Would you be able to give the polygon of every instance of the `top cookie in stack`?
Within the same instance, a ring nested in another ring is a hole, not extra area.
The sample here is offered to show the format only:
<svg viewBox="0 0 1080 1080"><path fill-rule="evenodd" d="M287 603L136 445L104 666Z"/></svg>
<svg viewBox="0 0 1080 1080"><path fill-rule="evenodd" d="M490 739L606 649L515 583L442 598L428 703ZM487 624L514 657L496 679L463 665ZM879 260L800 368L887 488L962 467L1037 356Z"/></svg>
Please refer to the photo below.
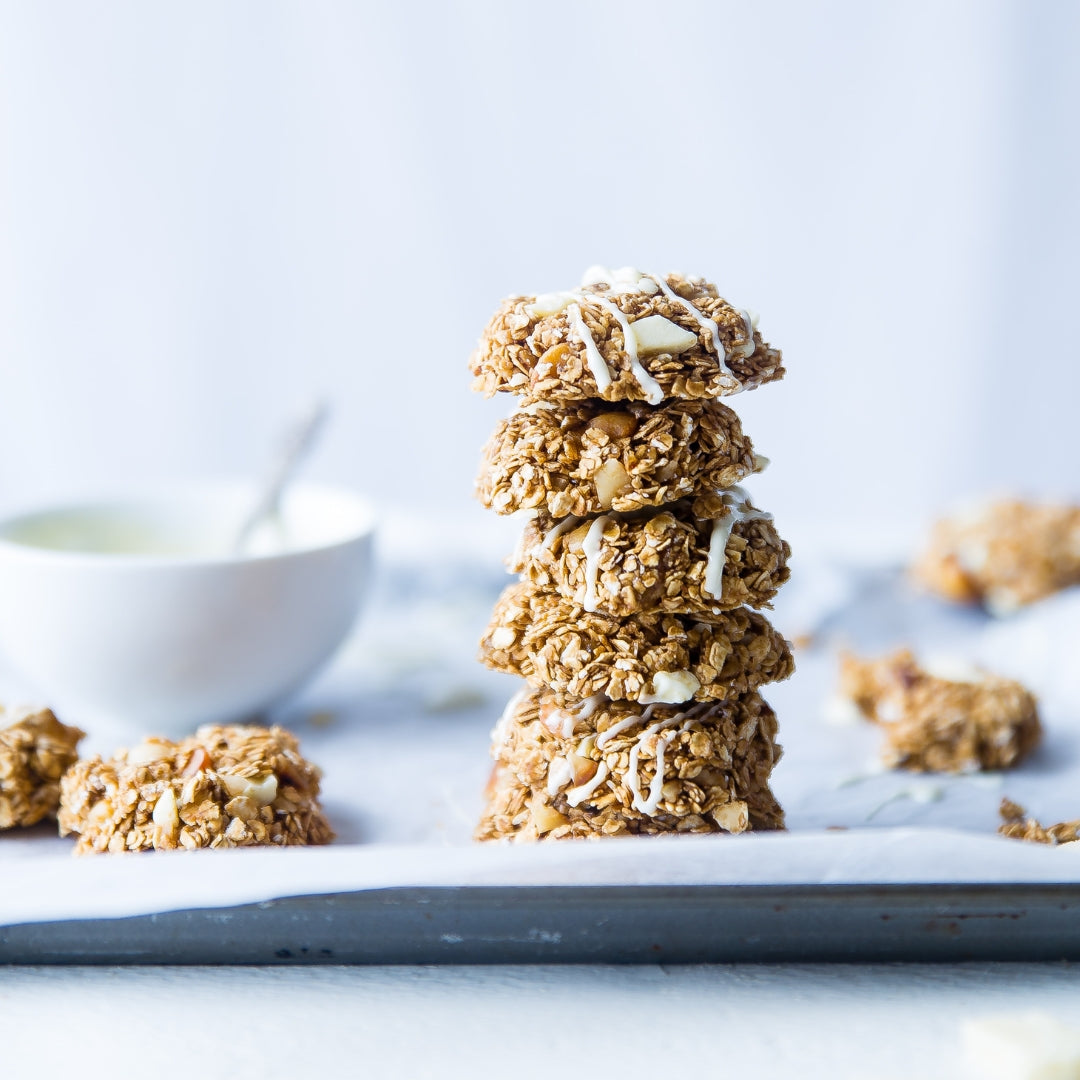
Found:
<svg viewBox="0 0 1080 1080"><path fill-rule="evenodd" d="M523 579L504 593L480 648L485 664L523 676L534 688L512 701L495 734L496 768L479 836L527 838L626 832L729 831L782 825L782 814L766 783L777 756L775 718L756 690L792 672L791 649L760 613L787 578L788 546L737 484L764 466L731 410L716 399L783 377L781 354L762 341L752 318L720 297L714 285L697 279L594 268L577 290L507 300L490 322L470 363L478 391L515 393L525 399L489 440L477 488L481 502L501 513L526 512L530 519L510 565Z"/></svg>
<svg viewBox="0 0 1080 1080"><path fill-rule="evenodd" d="M643 274L627 267L613 272L595 266L586 273L580 289L508 299L490 322L472 359L475 388L486 395L505 390L539 401L554 402L600 399L607 402L643 401L655 406L669 398L700 400L731 395L783 377L781 354L762 341L751 316L722 299L714 285L695 278Z"/></svg>

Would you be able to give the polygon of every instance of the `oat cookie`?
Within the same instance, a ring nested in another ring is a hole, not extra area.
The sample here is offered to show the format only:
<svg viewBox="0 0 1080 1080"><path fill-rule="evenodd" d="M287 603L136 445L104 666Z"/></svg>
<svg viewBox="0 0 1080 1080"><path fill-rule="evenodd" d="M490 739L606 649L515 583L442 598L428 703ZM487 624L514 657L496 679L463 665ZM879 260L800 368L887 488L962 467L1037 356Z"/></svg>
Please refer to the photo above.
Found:
<svg viewBox="0 0 1080 1080"><path fill-rule="evenodd" d="M79 834L76 853L231 847L260 845L285 846L328 843L334 837L318 802L320 770L301 757L296 739L284 729L240 726L207 726L180 743L154 738L105 760L100 755L81 761L62 778L59 821L62 835Z"/></svg>
<svg viewBox="0 0 1080 1080"><path fill-rule="evenodd" d="M704 399L730 395L783 377L781 353L764 342L754 326L752 317L721 298L714 284L673 273L666 276L592 268L576 291L508 298L489 323L470 362L475 388L487 395L507 391L552 403L597 398L607 401L644 401L655 406L666 398Z"/></svg>
<svg viewBox="0 0 1080 1080"><path fill-rule="evenodd" d="M883 729L886 739L882 756L887 765L918 771L966 772L981 769L1001 769L1016 765L1032 751L1042 737L1035 697L1019 683L978 670L934 674L919 666L911 652L904 650L875 661L862 661L847 655L841 661L841 693L852 700L863 714Z"/></svg>
<svg viewBox="0 0 1080 1080"><path fill-rule="evenodd" d="M708 613L743 606L766 607L788 578L789 547L778 535L769 516L754 508L741 488L625 515L612 513L589 519L536 517L526 527L508 567L539 587L582 605L587 610L617 617L645 612Z"/></svg>
<svg viewBox="0 0 1080 1080"><path fill-rule="evenodd" d="M530 689L513 698L494 732L492 752L496 764L477 838L527 840L629 834L741 832L749 828L782 829L784 816L770 789L768 778L780 755L774 713L756 693L719 703L639 706L598 697L581 702L563 703L551 691Z"/></svg>
<svg viewBox="0 0 1080 1080"><path fill-rule="evenodd" d="M60 797L60 781L63 774L77 759L77 744L85 735L79 729L60 723L50 710L7 711L0 705L0 829L33 825L56 816Z"/></svg>
<svg viewBox="0 0 1080 1080"><path fill-rule="evenodd" d="M615 700L673 703L695 700L725 700L789 676L794 668L789 645L760 613L744 608L708 615L643 614L621 619L587 612L580 606L523 582L504 589L481 643L480 658L488 667L519 675L535 686L548 686L558 694L581 699L600 692Z"/></svg>
<svg viewBox="0 0 1080 1080"><path fill-rule="evenodd" d="M503 514L536 509L558 518L568 515L584 516L611 510L626 512L734 486L764 465L765 459L755 454L734 412L719 401L673 400L656 407L637 402L622 403L617 409L601 401L563 402L557 407L548 402L527 402L501 422L486 447L475 491L483 505Z"/></svg>
<svg viewBox="0 0 1080 1080"><path fill-rule="evenodd" d="M981 604L992 613L1001 616L1080 581L1080 507L1030 504L1017 500L1003 500L974 512L942 520L934 527L928 547L915 564L913 576L930 590L951 601Z"/></svg>

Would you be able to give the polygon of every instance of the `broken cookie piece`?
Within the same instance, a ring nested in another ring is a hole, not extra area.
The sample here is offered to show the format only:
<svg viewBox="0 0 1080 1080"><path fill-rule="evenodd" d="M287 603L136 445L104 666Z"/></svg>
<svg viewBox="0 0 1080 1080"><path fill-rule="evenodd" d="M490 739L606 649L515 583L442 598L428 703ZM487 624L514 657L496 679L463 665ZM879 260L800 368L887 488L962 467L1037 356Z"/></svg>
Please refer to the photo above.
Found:
<svg viewBox="0 0 1080 1080"><path fill-rule="evenodd" d="M49 709L7 711L0 705L0 829L34 825L44 820L56 817L60 798L60 781L64 773L77 759L77 744L85 735L77 728L62 724Z"/></svg>
<svg viewBox="0 0 1080 1080"><path fill-rule="evenodd" d="M1040 741L1041 729L1035 697L1019 683L978 669L935 672L920 666L910 651L902 650L878 660L864 661L848 654L841 658L840 694L856 706L863 716L880 726L886 737L881 757L888 766L918 771L962 772L1013 767L1026 757Z"/></svg>
<svg viewBox="0 0 1080 1080"><path fill-rule="evenodd" d="M926 551L918 558L912 570L916 580L935 594L954 602L981 604L993 615L1003 615L1080 582L1080 507L1061 505L1043 505L1003 499L973 512L941 520L934 528Z"/></svg>
<svg viewBox="0 0 1080 1080"><path fill-rule="evenodd" d="M1080 820L1067 821L1044 827L1036 820L1027 816L1025 809L1008 798L1003 798L999 810L1003 823L998 830L1001 835L1030 842L1054 845L1074 842L1080 839Z"/></svg>
<svg viewBox="0 0 1080 1080"><path fill-rule="evenodd" d="M284 729L241 726L207 726L181 742L152 738L107 760L98 755L79 762L62 778L59 820L61 835L78 834L77 853L233 847L261 845L284 846L326 844L334 837L318 801L320 770L301 757L296 739Z"/></svg>

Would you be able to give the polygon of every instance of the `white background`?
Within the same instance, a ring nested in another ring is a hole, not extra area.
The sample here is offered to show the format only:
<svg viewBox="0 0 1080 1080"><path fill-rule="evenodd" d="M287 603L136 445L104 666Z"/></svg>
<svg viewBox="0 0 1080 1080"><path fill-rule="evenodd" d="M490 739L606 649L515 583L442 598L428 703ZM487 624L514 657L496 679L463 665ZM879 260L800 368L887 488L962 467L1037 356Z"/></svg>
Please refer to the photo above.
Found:
<svg viewBox="0 0 1080 1080"><path fill-rule="evenodd" d="M235 2L152 5L132 3L3 3L0 24L0 510L100 489L143 488L172 478L256 472L283 418L314 394L329 394L337 417L309 474L350 483L388 504L479 520L468 499L479 448L506 407L469 394L465 358L503 295L572 286L589 263L683 270L710 276L735 303L759 311L765 337L785 351L790 379L735 400L751 435L775 465L753 488L791 534L822 524L911 532L925 515L959 497L995 487L1074 493L1078 373L1072 328L1080 220L1076 120L1080 7L1066 3L589 2L400 4Z"/></svg>

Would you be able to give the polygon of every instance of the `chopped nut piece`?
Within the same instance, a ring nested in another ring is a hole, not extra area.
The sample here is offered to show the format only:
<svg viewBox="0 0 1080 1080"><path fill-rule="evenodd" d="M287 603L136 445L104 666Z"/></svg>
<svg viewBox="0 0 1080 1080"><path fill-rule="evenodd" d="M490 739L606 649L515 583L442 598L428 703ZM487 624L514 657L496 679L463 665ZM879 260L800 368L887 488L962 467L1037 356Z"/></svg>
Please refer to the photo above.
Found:
<svg viewBox="0 0 1080 1080"><path fill-rule="evenodd" d="M623 465L616 459L608 459L597 471L593 478L598 502L603 509L610 509L616 496L625 489L630 481L630 477Z"/></svg>

